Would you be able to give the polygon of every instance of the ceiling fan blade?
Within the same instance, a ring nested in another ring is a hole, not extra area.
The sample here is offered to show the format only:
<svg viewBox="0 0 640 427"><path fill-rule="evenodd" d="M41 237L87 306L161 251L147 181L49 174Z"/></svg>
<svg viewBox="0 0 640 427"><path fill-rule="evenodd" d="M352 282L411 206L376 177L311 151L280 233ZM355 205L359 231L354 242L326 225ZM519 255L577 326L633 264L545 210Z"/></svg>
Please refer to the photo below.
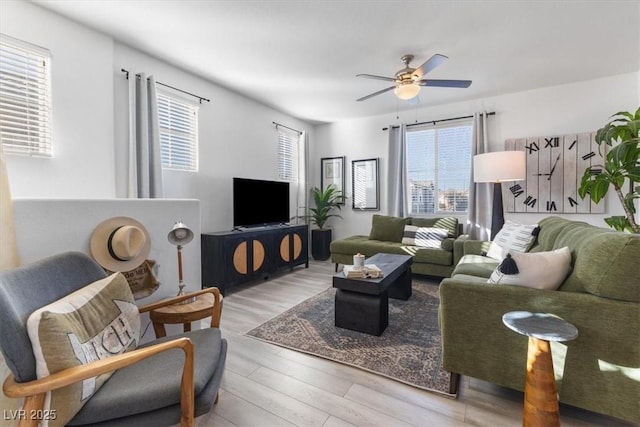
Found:
<svg viewBox="0 0 640 427"><path fill-rule="evenodd" d="M368 99L386 92L391 90L395 88L397 86L393 86L386 88L368 95L360 98L356 100L358 102L363 101Z"/></svg>
<svg viewBox="0 0 640 427"><path fill-rule="evenodd" d="M470 80L446 80L428 79L424 79L426 80L421 80L417 82L420 86L442 87L463 88L467 88L471 85L472 81Z"/></svg>
<svg viewBox="0 0 640 427"><path fill-rule="evenodd" d="M356 77L362 77L387 81L395 81L396 79L391 77L387 77L374 75L368 74L357 74Z"/></svg>
<svg viewBox="0 0 640 427"><path fill-rule="evenodd" d="M413 71L412 75L417 77L419 79L424 75L428 73L443 63L448 59L448 57L440 54L435 54L420 66Z"/></svg>

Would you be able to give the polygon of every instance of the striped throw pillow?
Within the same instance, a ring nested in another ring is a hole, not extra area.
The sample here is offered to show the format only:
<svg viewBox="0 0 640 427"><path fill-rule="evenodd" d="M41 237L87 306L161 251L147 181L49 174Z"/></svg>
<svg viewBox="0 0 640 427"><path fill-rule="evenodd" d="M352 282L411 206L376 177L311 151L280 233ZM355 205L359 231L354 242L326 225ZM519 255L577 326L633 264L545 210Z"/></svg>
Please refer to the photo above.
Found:
<svg viewBox="0 0 640 427"><path fill-rule="evenodd" d="M424 227L420 227L409 225L405 225L402 243L406 245L435 248L440 248L443 240L448 237L449 230L444 228Z"/></svg>
<svg viewBox="0 0 640 427"><path fill-rule="evenodd" d="M519 252L520 253L527 252L534 242L537 235L538 228L538 224L526 225L520 224L507 220L502 228L491 243L487 256L501 261L505 257L507 253Z"/></svg>

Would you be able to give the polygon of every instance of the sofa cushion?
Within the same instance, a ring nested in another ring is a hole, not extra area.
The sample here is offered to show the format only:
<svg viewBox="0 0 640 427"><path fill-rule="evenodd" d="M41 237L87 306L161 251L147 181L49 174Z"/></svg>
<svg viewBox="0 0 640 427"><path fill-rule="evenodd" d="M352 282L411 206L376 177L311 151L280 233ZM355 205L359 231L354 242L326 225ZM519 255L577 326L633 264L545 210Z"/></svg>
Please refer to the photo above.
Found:
<svg viewBox="0 0 640 427"><path fill-rule="evenodd" d="M410 224L414 226L421 227L428 227L443 228L448 230L448 237L455 238L458 236L458 220L456 217L434 218L421 218L412 217L410 220Z"/></svg>
<svg viewBox="0 0 640 427"><path fill-rule="evenodd" d="M180 383L184 361L184 352L179 349L171 349L122 368L115 372L110 379L85 406L69 425L79 425L90 424L112 419L116 413L120 417L143 413L180 403ZM194 344L194 392L197 397L207 385L219 367L220 358L225 357L221 332L216 328L206 328L164 337L140 346L145 347L183 337L189 338Z"/></svg>
<svg viewBox="0 0 640 427"><path fill-rule="evenodd" d="M487 256L501 261L505 257L507 253L520 252L527 252L532 245L536 237L538 228L538 224L528 225L520 224L507 220L502 228L491 243Z"/></svg>
<svg viewBox="0 0 640 427"><path fill-rule="evenodd" d="M448 236L448 230L443 228L427 227L419 227L412 225L405 225L402 241L403 244L415 246L437 248L441 248L442 241Z"/></svg>
<svg viewBox="0 0 640 427"><path fill-rule="evenodd" d="M405 225L410 223L411 218L403 218L374 214L372 220L372 227L370 232L369 239L383 241L400 243L402 240Z"/></svg>
<svg viewBox="0 0 640 427"><path fill-rule="evenodd" d="M572 274L566 280L561 290L581 290L601 297L625 301L640 302L640 288L639 284L640 270L640 236L621 232L615 232L603 229L599 232L597 227L590 227L590 230L582 230L580 244L574 247L574 254L575 260ZM562 242L562 235L557 239Z"/></svg>
<svg viewBox="0 0 640 427"><path fill-rule="evenodd" d="M564 247L550 252L524 253L513 252L509 254L518 271L516 274L507 274L503 271L502 264L495 268L487 283L521 286L537 289L555 290L561 285L569 273L571 266L571 253L568 247Z"/></svg>
<svg viewBox="0 0 640 427"><path fill-rule="evenodd" d="M136 348L139 340L140 326L139 313L128 283L121 273L116 273L99 280L33 312L27 320L27 328L32 344L38 378L43 378L62 370L103 359ZM113 373L106 373L48 393L45 403L45 409L56 410L56 420L50 420L49 425L65 425Z"/></svg>
<svg viewBox="0 0 640 427"><path fill-rule="evenodd" d="M452 277L456 277L459 275L483 277L485 283L499 263L497 260L485 256L469 254L471 255L464 255L457 264L452 276Z"/></svg>

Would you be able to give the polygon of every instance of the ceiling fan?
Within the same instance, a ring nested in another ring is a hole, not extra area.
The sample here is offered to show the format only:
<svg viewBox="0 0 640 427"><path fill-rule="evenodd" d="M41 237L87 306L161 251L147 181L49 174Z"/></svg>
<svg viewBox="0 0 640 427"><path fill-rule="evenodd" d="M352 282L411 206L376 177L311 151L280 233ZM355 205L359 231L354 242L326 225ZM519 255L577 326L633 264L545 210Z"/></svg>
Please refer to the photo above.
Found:
<svg viewBox="0 0 640 427"><path fill-rule="evenodd" d="M360 98L356 101L363 101L391 90L393 89L397 97L404 100L408 100L417 96L422 86L462 88L468 88L472 82L471 80L450 80L422 79L423 76L437 67L447 60L449 57L439 54L435 54L419 67L413 68L409 65L414 58L411 54L403 55L401 59L406 66L395 73L395 77L387 77L368 74L359 74L355 76L394 82L394 85Z"/></svg>

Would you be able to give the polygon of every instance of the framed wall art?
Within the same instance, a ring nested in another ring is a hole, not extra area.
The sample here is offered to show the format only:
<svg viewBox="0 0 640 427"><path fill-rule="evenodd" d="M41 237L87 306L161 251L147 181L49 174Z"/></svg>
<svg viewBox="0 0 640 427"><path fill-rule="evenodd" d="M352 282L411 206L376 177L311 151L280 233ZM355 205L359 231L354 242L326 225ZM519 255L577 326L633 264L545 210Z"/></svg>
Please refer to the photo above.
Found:
<svg viewBox="0 0 640 427"><path fill-rule="evenodd" d="M345 192L345 156L340 157L321 158L321 189L324 190L330 185L334 185L334 187L341 191L344 196Z"/></svg>
<svg viewBox="0 0 640 427"><path fill-rule="evenodd" d="M378 158L358 160L352 161L352 183L353 201L352 206L354 210L379 210L379 183Z"/></svg>

